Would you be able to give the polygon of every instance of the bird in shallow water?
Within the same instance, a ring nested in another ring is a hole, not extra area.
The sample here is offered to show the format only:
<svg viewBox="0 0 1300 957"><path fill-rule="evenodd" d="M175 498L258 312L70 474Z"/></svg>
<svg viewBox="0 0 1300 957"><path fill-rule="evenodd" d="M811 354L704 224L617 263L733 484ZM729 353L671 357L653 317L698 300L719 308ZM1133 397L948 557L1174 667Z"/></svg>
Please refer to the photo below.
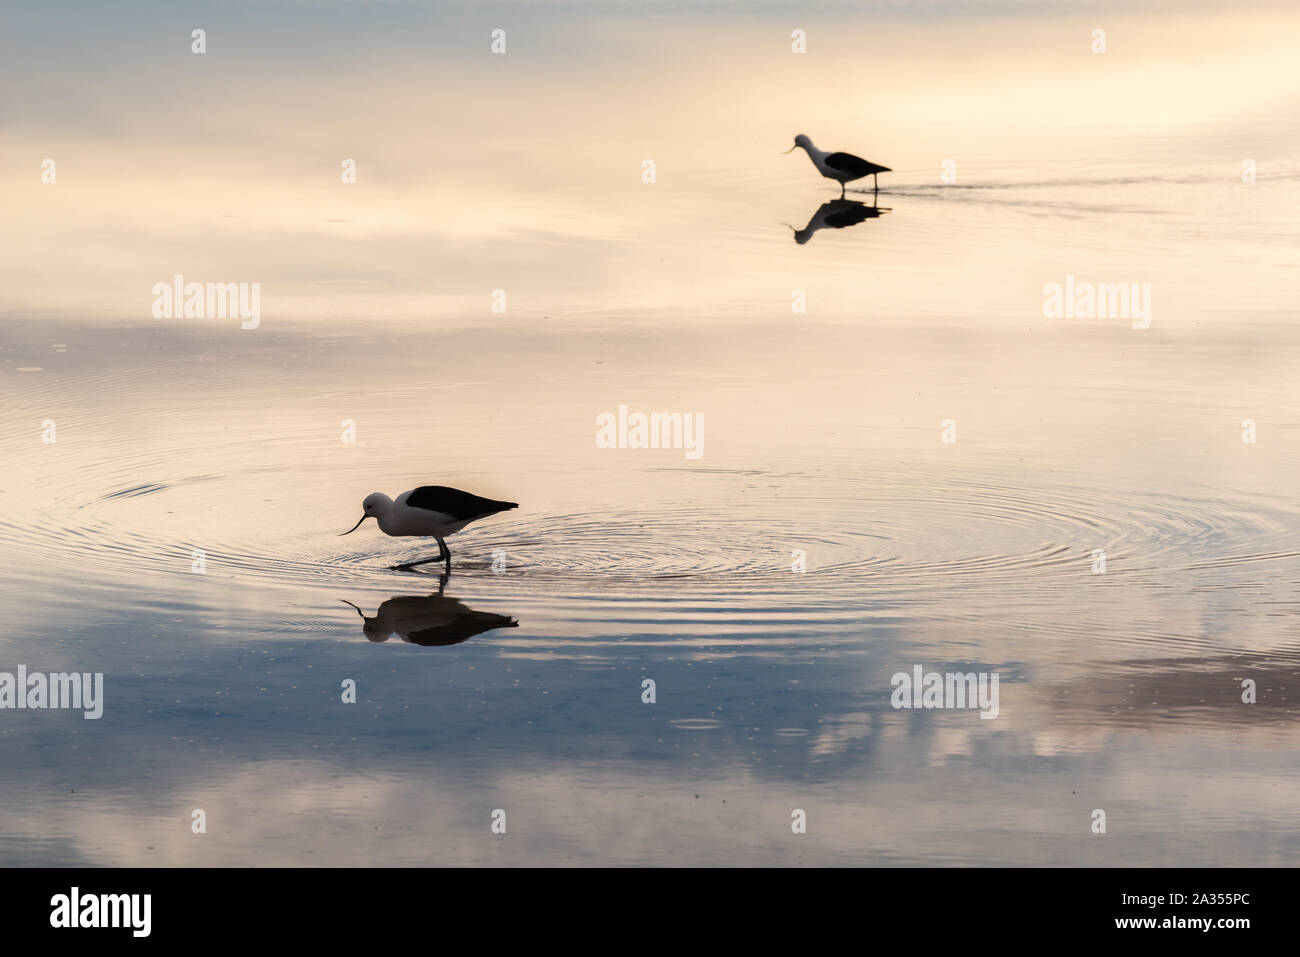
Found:
<svg viewBox="0 0 1300 957"><path fill-rule="evenodd" d="M792 152L796 148L803 148L820 173L824 176L840 182L842 187L841 198L845 196L845 184L869 175L873 176L874 189L878 192L878 172L891 172L890 168L875 164L849 153L839 152L828 153L816 148L808 136L800 134L795 137L794 145L784 153Z"/></svg>
<svg viewBox="0 0 1300 957"><path fill-rule="evenodd" d="M395 537L430 536L438 540L439 554L433 558L392 566L393 570L406 570L435 561L444 561L446 570L450 569L450 551L445 542L446 537L459 531L472 522L493 514L518 507L517 503L489 499L453 488L441 486L423 486L401 493L395 500L380 492L372 492L363 501L363 516L354 527L341 535L353 533L367 518L375 518L384 534Z"/></svg>

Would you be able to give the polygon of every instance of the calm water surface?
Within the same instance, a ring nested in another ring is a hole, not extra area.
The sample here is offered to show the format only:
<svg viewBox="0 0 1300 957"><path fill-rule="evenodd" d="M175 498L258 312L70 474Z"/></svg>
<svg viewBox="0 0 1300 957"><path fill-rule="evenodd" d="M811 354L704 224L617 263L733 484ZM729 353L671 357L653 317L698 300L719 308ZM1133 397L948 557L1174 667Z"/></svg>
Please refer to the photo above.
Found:
<svg viewBox="0 0 1300 957"><path fill-rule="evenodd" d="M1295 864L1300 851L1300 601L1300 403L1296 391L1300 127L1278 121L1292 15L1114 20L1109 60L1087 54L1088 23L1061 16L1027 21L802 18L816 43L805 60L789 54L789 15L513 13L510 55L484 55L487 18L383 8L349 26L296 23L294 8L241 15L234 72L159 51L175 82L162 89L130 62L171 43L166 17L111 48L94 112L65 80L18 108L5 164L59 157L58 185L4 183L17 228L6 238L0 373L1 669L104 671L106 713L0 711L0 862L11 864ZM451 578L387 569L437 549L385 538L371 525L344 539L366 493L442 483L521 504L454 537ZM839 192L787 147L796 131L893 167L856 225L802 233ZM1000 674L1000 715L891 708L891 675L914 667ZM179 272L196 281L260 281L263 322L150 318L151 286ZM704 414L703 452L598 449L595 418L618 407ZM1152 320L1043 318L1043 285L1078 280L1151 283ZM880 59L863 66L852 38L877 36ZM358 159L358 184L338 184L340 158ZM793 808L808 812L808 834L790 833ZM206 810L207 835L189 832L193 808ZM488 829L496 808L508 812L506 837ZM339 702L344 679L357 681L357 704ZM1258 703L1241 704L1242 680L1256 681Z"/></svg>

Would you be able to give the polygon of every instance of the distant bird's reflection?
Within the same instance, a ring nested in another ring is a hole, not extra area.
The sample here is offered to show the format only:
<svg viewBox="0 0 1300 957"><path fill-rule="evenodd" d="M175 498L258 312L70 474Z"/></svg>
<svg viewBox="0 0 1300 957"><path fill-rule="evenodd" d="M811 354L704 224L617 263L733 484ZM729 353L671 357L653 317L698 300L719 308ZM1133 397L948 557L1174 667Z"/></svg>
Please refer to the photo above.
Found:
<svg viewBox="0 0 1300 957"><path fill-rule="evenodd" d="M370 642L385 642L395 633L402 641L427 647L455 645L482 633L498 628L517 627L518 621L508 616L472 610L454 598L442 594L445 578L437 594L428 596L395 596L383 602L373 617L368 617L352 602L343 601L357 610L363 621L363 633Z"/></svg>
<svg viewBox="0 0 1300 957"><path fill-rule="evenodd" d="M798 230L786 223L794 234L795 241L801 245L807 243L816 231L826 228L841 229L859 224L865 220L878 217L892 209L877 207L875 198L870 206L860 201L840 198L829 201L821 205L812 216L804 229Z"/></svg>

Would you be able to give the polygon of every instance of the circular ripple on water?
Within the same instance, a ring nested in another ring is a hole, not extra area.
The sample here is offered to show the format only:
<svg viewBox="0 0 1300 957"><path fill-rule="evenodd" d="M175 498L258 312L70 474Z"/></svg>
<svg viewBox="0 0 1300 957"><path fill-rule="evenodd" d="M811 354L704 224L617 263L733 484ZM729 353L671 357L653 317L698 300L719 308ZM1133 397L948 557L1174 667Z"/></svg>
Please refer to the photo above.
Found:
<svg viewBox="0 0 1300 957"><path fill-rule="evenodd" d="M1056 575L1090 575L1093 549L1105 550L1110 573L1124 575L1189 568L1226 561L1225 546L1231 542L1242 563L1297 556L1286 545L1296 518L1276 505L1063 489L1043 490L964 481L948 482L912 475L907 483L876 480L855 496L830 483L808 480L799 494L704 505L673 504L625 511L599 519L580 513L504 524L492 534L492 547L503 549L510 567L556 586L672 582L739 593L808 589L824 596L836 592L879 595L920 589L1045 581ZM800 560L807 569L802 576L793 572Z"/></svg>
<svg viewBox="0 0 1300 957"><path fill-rule="evenodd" d="M465 575L488 575L495 554L503 555L511 586L566 596L654 592L668 585L713 597L804 594L817 601L900 598L935 588L1018 586L1088 573L1092 549L1105 549L1111 575L1204 568L1225 570L1294 557L1295 512L1270 501L1165 495L1148 489L1037 487L913 467L869 472L851 478L804 474L719 476L712 485L696 476L691 500L605 507L601 512L510 513L473 527L451 540L458 570ZM122 569L131 566L188 575L193 548L203 549L209 573L246 580L306 584L355 583L359 575L392 577L386 566L433 553L430 544L369 537L338 538L335 515L352 515L355 502L337 491L369 484L353 475L304 470L315 436L280 436L254 462L236 455L240 442L228 439L229 464L223 458L222 436L180 438L153 451L155 459L133 462L106 449L50 476L42 485L39 514L21 511L0 515L0 544L12 553ZM166 469L171 457L192 462L200 449L210 471L179 476Z"/></svg>

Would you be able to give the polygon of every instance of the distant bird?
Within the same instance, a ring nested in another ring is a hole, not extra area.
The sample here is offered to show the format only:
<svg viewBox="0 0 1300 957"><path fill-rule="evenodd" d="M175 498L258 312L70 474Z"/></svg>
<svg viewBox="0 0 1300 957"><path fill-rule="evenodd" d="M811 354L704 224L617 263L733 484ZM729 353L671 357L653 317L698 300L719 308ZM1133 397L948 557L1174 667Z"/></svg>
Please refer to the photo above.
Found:
<svg viewBox="0 0 1300 957"><path fill-rule="evenodd" d="M423 486L402 493L394 500L379 492L370 493L363 501L363 516L354 527L341 535L353 533L367 518L376 518L382 532L390 536L433 536L438 541L439 555L434 558L392 566L396 570L405 570L440 560L450 569L450 552L444 539L474 521L499 512L517 508L517 503L492 500L452 488L441 486Z"/></svg>
<svg viewBox="0 0 1300 957"><path fill-rule="evenodd" d="M844 198L844 184L871 175L878 192L878 172L891 172L890 168L872 163L852 154L841 152L827 153L816 148L808 136L800 134L795 137L794 144L785 154L796 148L802 147L818 170L824 176L840 182L842 187L841 198Z"/></svg>
<svg viewBox="0 0 1300 957"><path fill-rule="evenodd" d="M791 228L796 242L801 245L807 243L816 231L825 228L843 229L860 223L870 218L878 218L882 212L892 211L888 208L879 208L875 205L868 206L858 201L841 198L828 201L820 206L813 215L804 229L798 230L788 223L786 225Z"/></svg>

